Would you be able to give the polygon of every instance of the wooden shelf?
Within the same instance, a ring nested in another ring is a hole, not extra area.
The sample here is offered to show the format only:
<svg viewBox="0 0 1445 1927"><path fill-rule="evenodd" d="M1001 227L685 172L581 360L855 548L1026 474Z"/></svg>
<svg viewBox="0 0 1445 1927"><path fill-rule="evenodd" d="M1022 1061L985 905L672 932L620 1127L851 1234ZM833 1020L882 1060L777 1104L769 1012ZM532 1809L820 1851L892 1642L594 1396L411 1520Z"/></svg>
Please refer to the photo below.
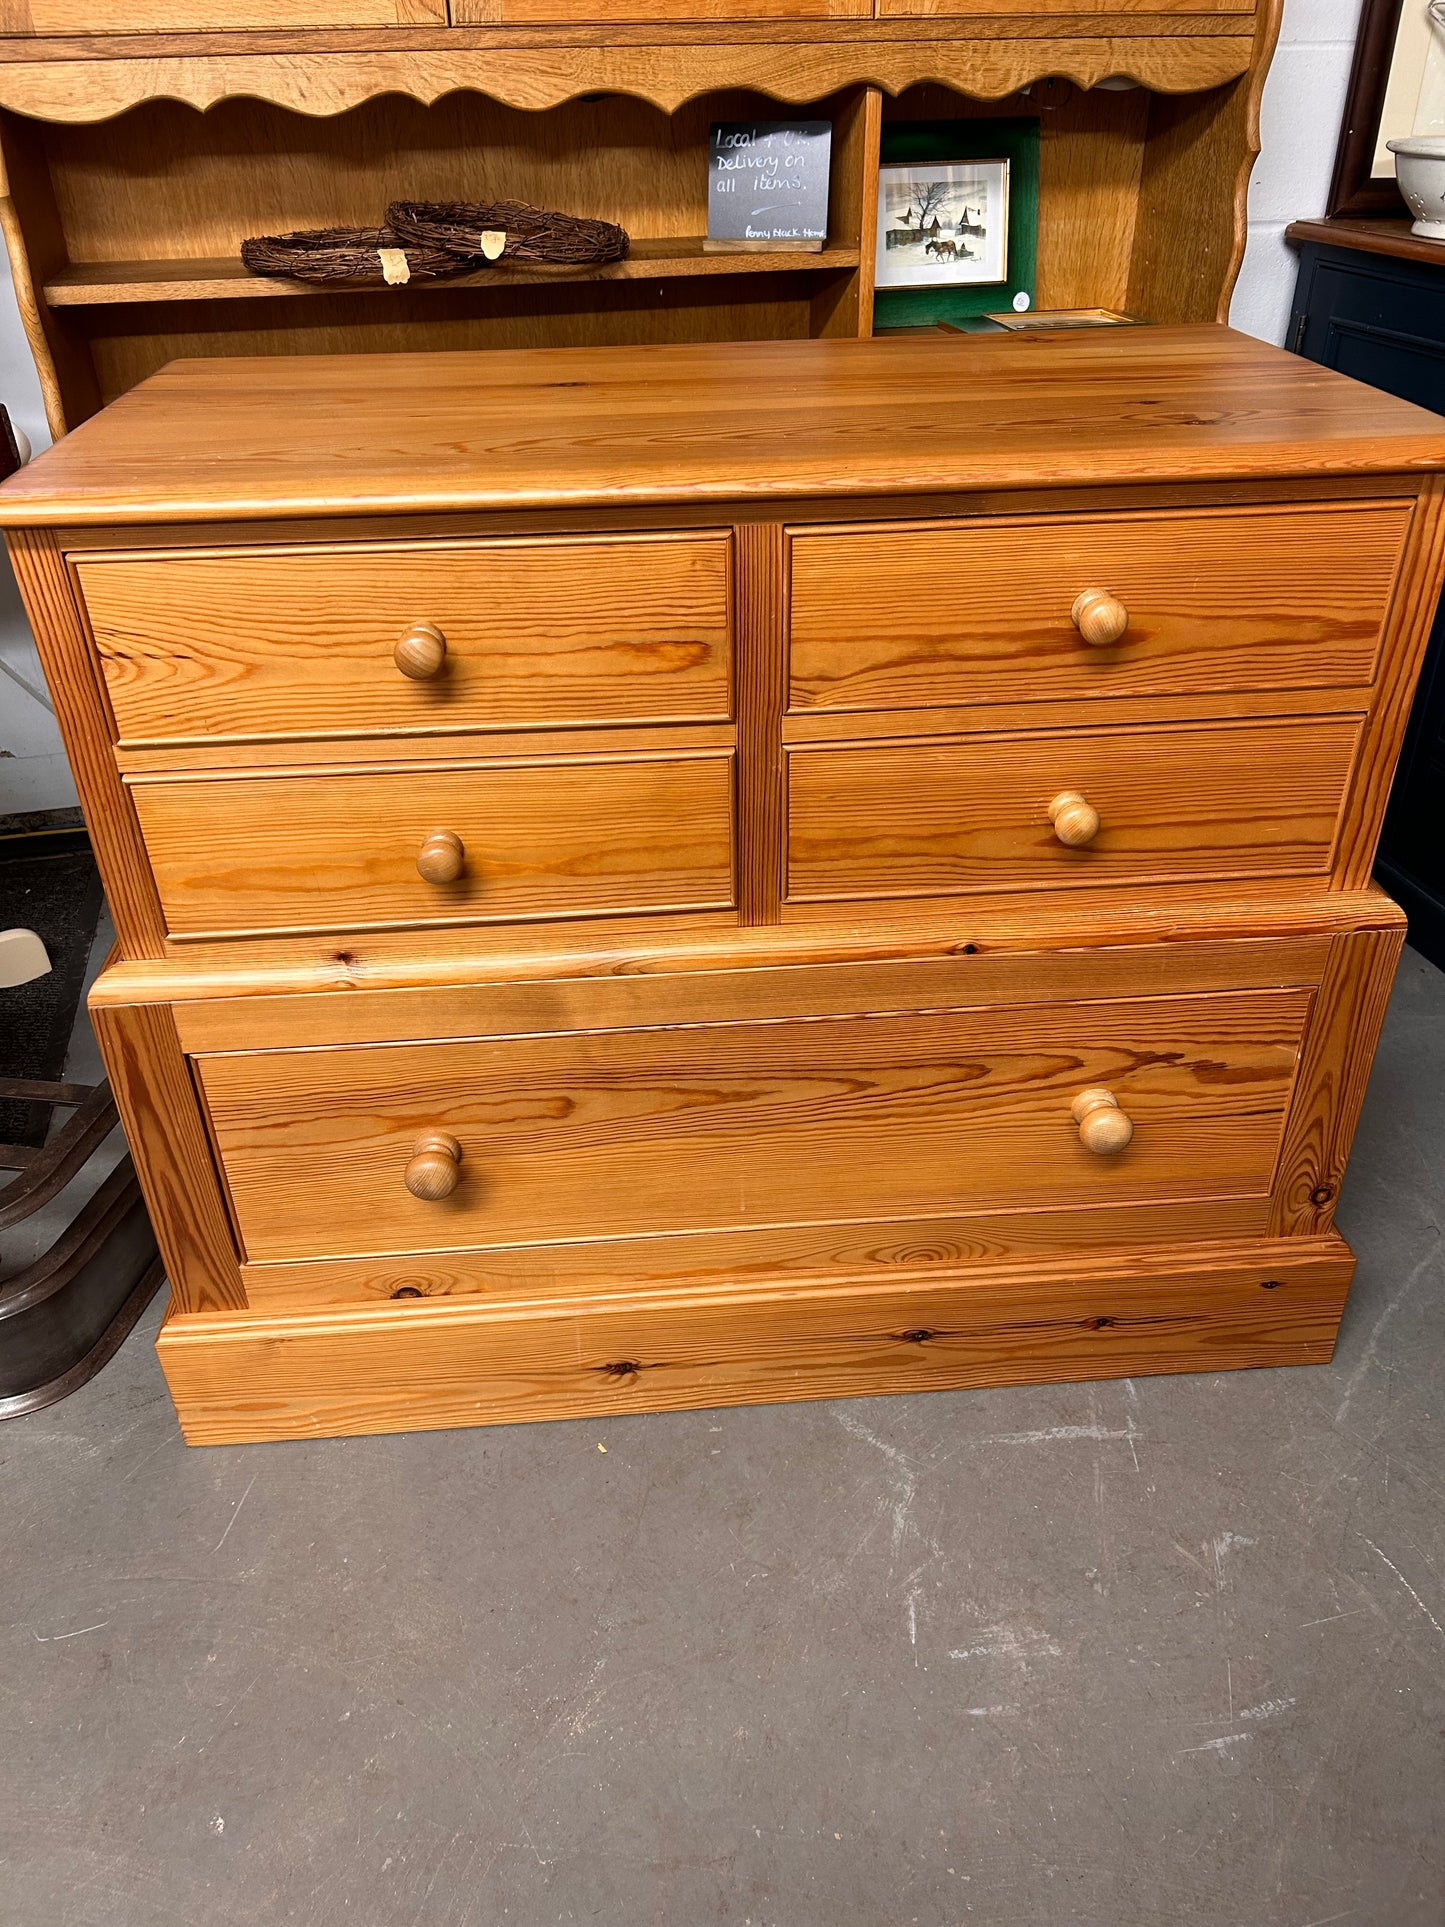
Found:
<svg viewBox="0 0 1445 1927"><path fill-rule="evenodd" d="M237 258L220 257L153 261L88 262L67 266L44 285L45 298L51 307L90 307L132 303L280 298L365 293L393 294L398 291L379 284L316 283L256 276L248 272ZM704 252L703 237L634 238L629 256L620 262L585 268L527 268L487 267L451 278L413 283L408 292L487 287L545 286L565 283L764 273L843 271L858 267L861 254L857 246L826 246L822 251Z"/></svg>
<svg viewBox="0 0 1445 1927"><path fill-rule="evenodd" d="M1297 243L1314 243L1445 266L1445 242L1412 234L1409 215L1397 217L1312 219L1296 221L1286 229L1286 238Z"/></svg>

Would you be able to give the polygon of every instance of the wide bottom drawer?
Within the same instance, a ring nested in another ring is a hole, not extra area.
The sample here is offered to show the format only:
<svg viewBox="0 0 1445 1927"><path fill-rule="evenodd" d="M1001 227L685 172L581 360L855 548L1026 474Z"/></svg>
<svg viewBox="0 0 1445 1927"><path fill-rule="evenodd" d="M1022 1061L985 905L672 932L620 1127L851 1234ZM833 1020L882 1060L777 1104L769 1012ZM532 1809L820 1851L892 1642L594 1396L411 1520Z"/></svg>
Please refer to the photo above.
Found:
<svg viewBox="0 0 1445 1927"><path fill-rule="evenodd" d="M1268 1192L1311 998L1309 989L1272 989L981 1009L955 1009L326 1048L200 1054L195 1066L247 1261L472 1249L876 1220L1264 1196Z"/></svg>

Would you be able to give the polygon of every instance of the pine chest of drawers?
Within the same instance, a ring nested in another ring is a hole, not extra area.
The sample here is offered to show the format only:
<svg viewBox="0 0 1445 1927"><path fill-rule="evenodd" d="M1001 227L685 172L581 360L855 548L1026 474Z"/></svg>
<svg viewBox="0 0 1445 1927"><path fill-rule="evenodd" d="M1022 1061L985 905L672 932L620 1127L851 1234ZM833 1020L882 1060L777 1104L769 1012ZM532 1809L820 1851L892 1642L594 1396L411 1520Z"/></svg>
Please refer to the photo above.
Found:
<svg viewBox="0 0 1445 1927"><path fill-rule="evenodd" d="M1369 875L1384 802L1445 559L1445 422L1220 329L1144 328L1099 335L177 363L113 405L0 490L0 511L55 696L119 933L92 1007L174 1287L159 1350L189 1440L205 1442L1328 1359L1354 1261L1331 1220L1404 926Z"/></svg>

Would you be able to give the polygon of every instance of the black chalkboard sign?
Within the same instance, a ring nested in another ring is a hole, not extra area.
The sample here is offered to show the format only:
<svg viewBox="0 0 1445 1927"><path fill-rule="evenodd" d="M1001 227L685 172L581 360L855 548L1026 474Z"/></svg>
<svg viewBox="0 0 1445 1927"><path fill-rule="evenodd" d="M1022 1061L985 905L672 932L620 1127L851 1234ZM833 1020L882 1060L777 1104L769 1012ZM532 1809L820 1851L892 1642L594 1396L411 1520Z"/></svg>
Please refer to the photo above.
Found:
<svg viewBox="0 0 1445 1927"><path fill-rule="evenodd" d="M821 251L827 232L832 123L825 121L714 123L710 134L707 250L714 251L776 249Z"/></svg>

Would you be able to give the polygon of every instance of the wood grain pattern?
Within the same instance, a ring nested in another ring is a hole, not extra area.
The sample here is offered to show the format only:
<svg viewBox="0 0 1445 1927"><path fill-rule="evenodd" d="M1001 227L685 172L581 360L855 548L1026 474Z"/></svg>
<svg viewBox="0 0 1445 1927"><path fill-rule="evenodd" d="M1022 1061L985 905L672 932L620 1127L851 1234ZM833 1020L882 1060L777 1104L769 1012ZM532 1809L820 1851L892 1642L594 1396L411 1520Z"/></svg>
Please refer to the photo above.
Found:
<svg viewBox="0 0 1445 1927"><path fill-rule="evenodd" d="M761 524L738 529L738 728L740 778L738 844L742 916L747 923L765 924L779 921L783 884L786 800L779 722L784 701L785 651L786 546L781 524Z"/></svg>
<svg viewBox="0 0 1445 1927"><path fill-rule="evenodd" d="M1050 79L1028 96L1043 109L1040 154L1040 206L1035 305L1062 308L1093 305L1125 308L1134 242L1151 98L1145 90L1089 90ZM1201 219L1213 225L1220 218L1213 206L1200 209Z"/></svg>
<svg viewBox="0 0 1445 1927"><path fill-rule="evenodd" d="M1115 483L1097 476L1087 485L1041 482L1034 487L862 498L840 509L837 500L805 496L790 500L785 508L771 502L677 503L662 518L654 506L607 502L494 510L376 514L360 510L315 517L266 516L228 522L176 520L165 523L164 546L175 551L274 543L308 548L324 543L418 541L656 534L660 525L679 534L784 519L790 524L839 524L840 515L849 520L915 522L936 517L946 522L983 516L1070 515L1329 503L1414 497L1421 490L1422 475L1311 475L1306 468L1288 475L1168 483ZM66 528L65 553L76 558L95 551L153 550L161 539L150 525L96 523Z"/></svg>
<svg viewBox="0 0 1445 1927"><path fill-rule="evenodd" d="M1333 938L1316 1002L1273 1187L1271 1229L1277 1234L1305 1237L1323 1234L1331 1226L1405 934L1402 918L1392 927Z"/></svg>
<svg viewBox="0 0 1445 1927"><path fill-rule="evenodd" d="M394 1304L397 1316L409 1315L417 1299L475 1298L515 1304L664 1292L700 1295L760 1286L805 1286L828 1280L919 1284L975 1267L1032 1257L1069 1255L1077 1262L1148 1246L1264 1236L1271 1202L1258 1197L1186 1202L888 1218L864 1224L781 1226L668 1236L416 1252L393 1256L322 1258L242 1264L242 1276L250 1308L269 1313Z"/></svg>
<svg viewBox="0 0 1445 1927"><path fill-rule="evenodd" d="M300 741L290 737L180 741L147 745L120 745L114 752L115 762L124 777L232 775L241 766L249 773L289 772L323 763L358 771L370 767L394 769L399 761L437 756L450 766L504 756L529 759L665 752L677 749L733 749L738 733L730 723L675 725L560 725L555 727L440 731L420 735L379 732L370 735ZM1332 706L1355 711L1368 701L1368 692L1345 693Z"/></svg>
<svg viewBox="0 0 1445 1927"><path fill-rule="evenodd" d="M168 943L165 959L118 962L109 973L124 1000L176 1002L334 990L414 990L425 987L612 977L957 956L990 957L1230 937L1254 940L1390 926L1401 914L1377 889L1330 895L1309 878L1167 883L1121 893L1087 887L874 904L867 915L798 905L783 925L749 927L694 914L601 921L593 919L502 926L472 925L335 934Z"/></svg>
<svg viewBox="0 0 1445 1927"><path fill-rule="evenodd" d="M202 737L305 737L383 730L391 733L613 721L726 719L731 713L730 535L720 531L673 538L624 536L603 540L362 545L345 548L87 555L74 564L123 743ZM410 625L433 623L446 639L442 672L413 682L398 673L392 652Z"/></svg>
<svg viewBox="0 0 1445 1927"><path fill-rule="evenodd" d="M1306 219L1291 222L1285 230L1285 239L1297 246L1311 243L1437 265L1440 261L1439 242L1413 233L1410 216L1403 212L1397 217Z"/></svg>
<svg viewBox="0 0 1445 1927"><path fill-rule="evenodd" d="M295 55L356 52L381 47L417 51L448 47L474 52L496 47L628 44L694 48L736 41L740 24L753 45L871 44L902 40L955 46L977 34L986 39L1035 39L1041 30L1086 39L1119 35L1147 38L1250 37L1251 23L1226 12L1136 10L1136 0L1123 0L1104 11L1041 13L980 12L965 24L904 19L864 24L855 19L792 21L758 18L742 24L671 17L655 22L535 27L455 24L445 33L417 25L371 32L354 29L246 30L223 44L227 51L288 51ZM137 50L137 42L128 35L90 33L45 46L28 37L0 37L0 64L94 60ZM147 34L143 52L155 61L215 50L211 34L187 31ZM1254 19L1256 24L1270 0L1257 0ZM0 4L19 9L27 0L0 0ZM424 10L432 0L413 0Z"/></svg>
<svg viewBox="0 0 1445 1927"><path fill-rule="evenodd" d="M1360 732L1360 722L1341 716L1254 723L1095 729L888 744L796 746L789 748L789 902L1146 883L1168 880L1327 874ZM1063 790L1083 792L1103 826L1082 849L1064 848L1049 821L1049 802Z"/></svg>
<svg viewBox="0 0 1445 1927"><path fill-rule="evenodd" d="M444 357L176 369L75 434L0 497L68 715L127 954L93 996L184 1306L161 1343L190 1437L264 1437L1140 1370L1304 1361L1328 1356L1352 1260L1328 1229L1401 937L1401 916L1365 879L1427 620L1445 570L1440 425L1219 330L1134 329L1103 340L858 342L851 293L823 274L786 297L821 342L614 354ZM1157 118L1159 101L1080 102L1057 82L1059 194L1089 134L1107 136L1085 203L1137 167L1152 219L1247 135L1255 75L1237 93ZM882 97L845 102L849 224ZM408 429L382 437L362 404L363 375ZM1114 267L1138 241L1124 206L1101 243ZM1093 644L1070 617L1082 588L1095 589ZM790 625L794 711L782 715Z"/></svg>
<svg viewBox="0 0 1445 1927"><path fill-rule="evenodd" d="M274 360L290 356L361 355L370 359L396 352L465 352L486 359L496 352L587 347L649 347L669 342L808 339L815 294L823 278L812 255L803 266L783 261L773 271L670 279L617 279L601 294L594 286L537 279L482 290L423 284L384 290L337 291L326 301L159 304L109 317L83 316L101 394L106 400L123 394L172 362L200 357ZM134 324L149 319L154 331L142 332Z"/></svg>
<svg viewBox="0 0 1445 1927"><path fill-rule="evenodd" d="M212 1152L170 1009L162 1004L127 1006L104 1002L92 1014L92 1020L176 1304L184 1312L238 1310L246 1305L236 1248Z"/></svg>
<svg viewBox="0 0 1445 1927"><path fill-rule="evenodd" d="M252 275L235 257L201 256L184 259L131 259L66 263L44 280L44 298L53 308L90 308L168 302L285 300L335 302L338 289L325 284ZM461 289L532 288L582 283L767 274L837 274L858 267L858 249L852 245L754 255L706 254L702 235L669 234L634 238L624 260L594 266L550 269L543 285L534 270L496 266L412 286L412 294L454 294ZM383 301L392 298L386 289L377 289Z"/></svg>
<svg viewBox="0 0 1445 1927"><path fill-rule="evenodd" d="M1445 477L1428 477L1417 502L1413 538L1398 580L1388 625L1386 664L1368 722L1352 786L1333 887L1348 888L1367 880L1371 873L1390 790L1445 575Z"/></svg>
<svg viewBox="0 0 1445 1927"><path fill-rule="evenodd" d="M377 97L395 94L430 103L477 84L478 52L485 53L487 93L511 106L533 112L591 93L631 93L669 112L703 92L763 87L778 101L812 102L843 86L866 80L895 95L924 81L950 78L983 98L1004 98L1046 75L1064 76L1086 89L1119 72L1150 88L1186 92L1216 87L1247 70L1255 51L1247 17L1153 15L1165 31L1151 31L1149 17L1118 10L1105 18L1047 17L1041 34L1036 17L1021 34L1004 15L983 22L994 32L930 30L926 38L889 34L853 21L790 24L760 58L755 26L744 36L733 23L644 30L641 43L629 42L617 27L559 43L556 28L519 29L511 43L493 38L469 44L459 32L412 47L389 35L383 45L335 47L326 61L300 60L289 38L222 52L176 37L160 75L166 95L202 110L246 94L306 114L339 114ZM0 63L0 106L55 125L104 121L156 96L158 73L117 40L79 65L72 57Z"/></svg>
<svg viewBox="0 0 1445 1927"><path fill-rule="evenodd" d="M937 93L943 119L989 112L1011 89L982 84L990 39L1033 54L1042 118L1038 299L1046 305L1125 304L1151 97L1092 88L1076 57L1109 49L1122 69L1167 42L1167 86L1203 85L1246 64L1249 39L1236 36L1233 67L1188 75L1179 69L1186 25L1211 36L1249 23L1222 13L1142 14L1125 12L998 13L948 20L692 20L673 24L462 28L404 35L414 93L431 60L462 44L487 59L488 95L461 81L425 106L398 86L358 95L349 112L309 96L346 73L362 39L402 54L399 32L227 35L248 57L237 100L217 99L204 117L164 99L90 126L30 120L61 210L60 241L38 283L88 376L109 397L181 355L560 345L586 341L868 333L880 79L865 62L917 34L944 35L910 76L947 75L964 91L912 87L908 74L887 76L903 115ZM628 260L596 270L534 272L501 267L427 286L360 294L247 276L234 255L236 234L370 220L376 213L375 155L403 153L414 195L508 195L591 209L621 220L635 239ZM683 43L727 34L744 41L718 85L764 85L776 97L778 60L827 51L835 61L800 98L835 125L830 247L818 256L718 260L703 250L707 122L767 110L765 100L700 91L696 63L716 50ZM596 60L645 50L660 82L685 72L689 84L666 115L639 97L634 72L608 92L578 63L572 94L555 105L503 102L509 52L532 82L567 42ZM154 90L185 91L186 53L216 52L218 35L69 42L71 81L87 92L104 51L148 50ZM292 110L257 100L259 55L291 45ZM1227 201L1203 192L1186 212L1198 245L1205 225L1228 247L1240 215ZM1044 29L1073 37L1075 86L1029 37ZM69 378L61 382L72 424L94 408ZM1175 317L1202 320L1217 311L1215 289ZM624 288L616 284L662 279L682 285ZM471 292L509 293L503 309ZM709 294L704 277L733 276Z"/></svg>
<svg viewBox="0 0 1445 1927"><path fill-rule="evenodd" d="M371 989L353 980L343 996L329 995L330 983L290 994L274 978L240 979L238 995L211 985L210 994L174 1005L183 1048L195 1053L394 1042L396 1038L478 1038L852 1015L858 1016L1108 998L1316 986L1321 978L1333 933L1322 929L1271 938L1233 932L1211 940L1176 929L1158 940L1090 944L1078 934L1065 949L953 945L951 955L918 955L851 963L836 950L828 963L756 959L750 968L728 932L732 953L721 967L700 972L618 961L608 974L545 975L539 959L510 982L492 969L480 981L411 989ZM134 999L164 987L143 984L133 967L112 966L98 994Z"/></svg>
<svg viewBox="0 0 1445 1927"><path fill-rule="evenodd" d="M407 24L447 25L447 0L8 0L0 15L0 32L43 35L132 34L385 26Z"/></svg>
<svg viewBox="0 0 1445 1927"><path fill-rule="evenodd" d="M847 134L855 113L847 96L819 104L839 124L836 248L736 264L705 254L708 116L743 117L759 109L755 96L722 94L683 103L670 115L634 98L593 92L588 101L533 113L510 108L469 85L427 107L393 93L345 112L303 119L250 97L220 103L204 118L172 101L151 101L123 119L91 128L22 123L53 191L59 247L46 250L40 287L61 318L51 332L74 343L95 392L118 393L178 355L487 346L811 332L811 304L821 291L845 291L856 281L864 151ZM552 206L586 208L622 222L633 239L627 259L598 269L489 268L442 282L358 292L248 275L235 252L240 234L373 221L396 184L377 183L377 155L404 154L408 191L416 197L528 198ZM65 381L71 423L94 411L78 386ZM333 72L335 62L292 63Z"/></svg>
<svg viewBox="0 0 1445 1927"><path fill-rule="evenodd" d="M1257 0L876 0L876 13L881 20L891 16L966 17L972 22L986 15L1027 14L1037 16L1065 13L1080 19L1133 10L1143 13L1164 14L1171 13L1198 14L1254 15Z"/></svg>
<svg viewBox="0 0 1445 1927"><path fill-rule="evenodd" d="M258 1260L525 1242L591 1238L938 1213L1263 1194L1267 1190L1310 999L1302 990L1118 1003L514 1039L201 1057L197 1068L248 1258ZM1129 1154L1105 1162L1081 1146L1069 1106L1077 1091L1098 1083L1114 1089L1138 1126ZM444 1205L422 1204L405 1191L401 1175L421 1130L444 1130L462 1144L461 1183Z"/></svg>
<svg viewBox="0 0 1445 1927"><path fill-rule="evenodd" d="M66 438L0 487L0 527L55 525L612 505L881 496L1047 485L1194 481L1428 470L1445 458L1445 435L1436 416L1237 334L1207 326L1021 336L718 343L527 353L395 355L385 366L389 405L408 433L383 449L372 429L379 364L370 355L178 362Z"/></svg>
<svg viewBox="0 0 1445 1927"><path fill-rule="evenodd" d="M861 338L871 337L874 323L876 260L877 205L876 184L882 125L882 91L875 86L864 89L859 140L859 272L856 285L857 331Z"/></svg>
<svg viewBox="0 0 1445 1927"><path fill-rule="evenodd" d="M1261 146L1260 111L1265 80L1280 29L1284 0L1261 0L1254 17L1254 37L1247 71L1207 92L1191 97L1182 90L1166 90L1151 101L1148 138L1139 184L1133 251L1126 308L1164 323L1206 318L1212 300L1214 318L1225 323L1244 254L1249 180ZM1202 226L1194 223L1193 209L1213 207L1215 216ZM1188 247L1178 246L1178 236L1187 229L1192 239Z"/></svg>
<svg viewBox="0 0 1445 1927"><path fill-rule="evenodd" d="M66 753L81 796L91 842L121 944L128 956L158 958L164 954L165 924L155 883L146 860L133 807L117 773L108 747L112 729L101 685L59 543L44 531L15 532L8 540L10 558L44 667Z"/></svg>
<svg viewBox="0 0 1445 1927"><path fill-rule="evenodd" d="M210 779L139 779L130 785L171 936L275 930L352 930L394 923L434 925L476 920L726 908L735 902L732 856L732 757L727 751L593 760L421 766L360 772L318 768L302 773ZM439 829L454 832L466 848L466 863L455 885L432 885L417 877L417 855L427 837Z"/></svg>
<svg viewBox="0 0 1445 1927"><path fill-rule="evenodd" d="M625 225L633 244L628 259L582 278L775 273L776 266L730 265L702 252L707 223L708 119L742 117L761 110L755 94L689 101L670 114L635 98L595 97L542 112L520 111L477 89L475 54L471 87L429 106L392 94L345 112L304 119L255 99L224 101L202 120L175 101L155 100L117 127L46 127L41 134L73 266L56 284L57 298L105 296L116 271L149 263L132 300L154 279L153 299L164 300L168 271L178 298L194 299L190 276L225 275L214 293L269 304L284 298L329 308L341 291L249 276L237 257L238 235L341 223L372 223L394 190L375 175L380 152L403 155L407 190L415 198L515 198L596 213ZM512 270L500 262L448 286L514 287L569 280L568 270ZM856 218L829 228L846 264L859 238ZM321 77L345 61L297 62ZM116 318L111 324L146 329L145 316ZM823 107L843 118L848 95ZM586 297L595 304L608 300L604 286ZM383 305L400 294L382 289ZM146 165L123 165L131 154Z"/></svg>
<svg viewBox="0 0 1445 1927"><path fill-rule="evenodd" d="M794 531L791 541L790 707L856 710L975 702L1360 685L1373 680L1382 627L1414 502L1235 511ZM1112 646L1088 647L1070 617L1075 598L1087 588L1104 589L1127 605L1128 629Z"/></svg>
<svg viewBox="0 0 1445 1927"><path fill-rule="evenodd" d="M615 24L626 21L654 24L678 18L677 10L664 5L662 0L454 0L456 24L464 26L505 22L542 25L589 24ZM693 20L741 22L763 19L798 21L834 18L871 18L874 0L686 0L685 13Z"/></svg>
<svg viewBox="0 0 1445 1927"><path fill-rule="evenodd" d="M828 219L829 250L836 236L856 237L858 252L856 271L843 276L833 275L818 284L811 303L810 334L819 337L838 335L866 338L872 335L878 156L882 116L882 96L879 88L866 86L846 91L833 106Z"/></svg>
<svg viewBox="0 0 1445 1927"><path fill-rule="evenodd" d="M100 393L92 358L85 347L53 314L44 291L46 282L67 260L67 243L40 137L34 126L0 113L0 225L9 257L17 304L38 377L48 425L53 439L64 433L69 421L93 412L99 405Z"/></svg>
<svg viewBox="0 0 1445 1927"><path fill-rule="evenodd" d="M464 1304L238 1319L168 1320L157 1346L189 1442L223 1443L947 1388L1327 1362L1355 1262L1343 1240L1333 1238L1170 1247L1136 1254L983 1268L915 1285L826 1285L683 1300L595 1301L546 1313Z"/></svg>
<svg viewBox="0 0 1445 1927"><path fill-rule="evenodd" d="M948 737L992 733L1002 729L1063 729L1263 720L1303 702L1314 714L1359 717L1369 710L1377 692L1368 685L1347 685L1336 689L1312 688L1304 692L1257 691L1127 697L1052 698L1003 704L996 702L929 705L924 717L918 707L853 710L811 709L791 712L782 719L782 734L785 744L845 743L917 737L921 733ZM190 746L183 750L158 748L120 751L119 758L126 772L171 769L182 755L195 757L197 768L231 752ZM530 746L566 748L576 738L562 739L560 731L518 739ZM257 745L256 760L294 758L294 752L270 745ZM384 739L364 753L385 761L388 747Z"/></svg>
<svg viewBox="0 0 1445 1927"><path fill-rule="evenodd" d="M1066 14L1084 21L1132 11L1142 14L1163 15L1173 13L1201 16L1214 15L1254 15L1258 0L874 0L879 19L894 15L964 17L972 25L990 16L1017 14L1039 17Z"/></svg>

